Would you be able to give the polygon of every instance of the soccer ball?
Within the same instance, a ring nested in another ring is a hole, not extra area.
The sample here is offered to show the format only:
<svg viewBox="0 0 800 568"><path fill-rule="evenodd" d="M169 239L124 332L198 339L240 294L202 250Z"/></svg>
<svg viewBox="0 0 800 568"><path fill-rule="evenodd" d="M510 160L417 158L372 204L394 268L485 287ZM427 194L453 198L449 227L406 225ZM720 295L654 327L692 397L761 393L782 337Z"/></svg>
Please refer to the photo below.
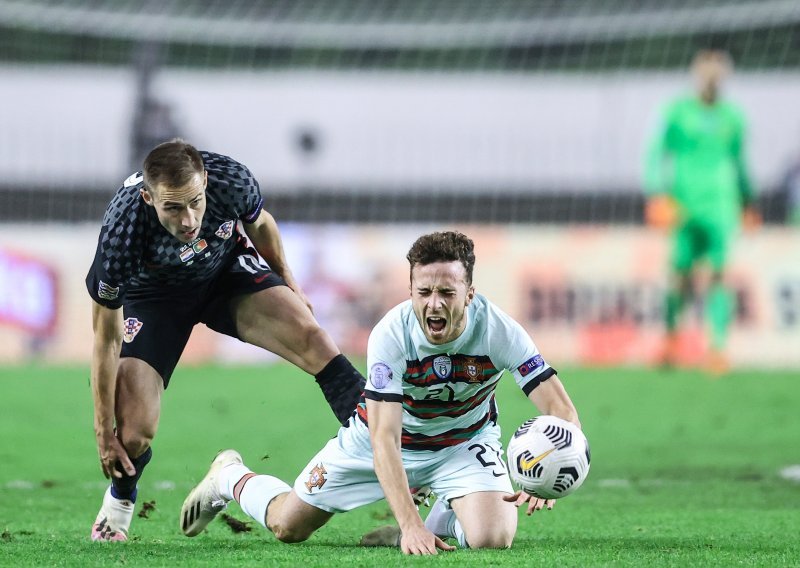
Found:
<svg viewBox="0 0 800 568"><path fill-rule="evenodd" d="M543 415L527 420L518 428L509 442L507 452L509 473L513 481L524 491L534 496L544 499L556 499L564 497L577 489L583 483L590 469L590 453L588 441L581 430L572 423L554 416Z"/></svg>

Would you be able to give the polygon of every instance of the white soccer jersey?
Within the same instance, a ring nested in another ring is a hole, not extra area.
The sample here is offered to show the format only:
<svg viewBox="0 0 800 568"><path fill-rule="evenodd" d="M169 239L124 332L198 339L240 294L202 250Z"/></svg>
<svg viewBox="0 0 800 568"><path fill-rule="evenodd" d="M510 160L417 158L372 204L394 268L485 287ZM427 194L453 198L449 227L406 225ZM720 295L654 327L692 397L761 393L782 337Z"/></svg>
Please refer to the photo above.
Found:
<svg viewBox="0 0 800 568"><path fill-rule="evenodd" d="M413 311L410 299L395 307L373 329L369 339L367 361L370 376L365 387L365 398L403 403L402 446L404 450L436 450L462 443L497 421L497 407L494 394L497 382L505 369L512 373L517 383L526 395L556 372L542 358L532 340L523 327L481 295L477 294L466 310L466 328L457 339L447 344L435 345L428 341ZM356 422L365 427L368 423L366 405L363 399L357 410Z"/></svg>

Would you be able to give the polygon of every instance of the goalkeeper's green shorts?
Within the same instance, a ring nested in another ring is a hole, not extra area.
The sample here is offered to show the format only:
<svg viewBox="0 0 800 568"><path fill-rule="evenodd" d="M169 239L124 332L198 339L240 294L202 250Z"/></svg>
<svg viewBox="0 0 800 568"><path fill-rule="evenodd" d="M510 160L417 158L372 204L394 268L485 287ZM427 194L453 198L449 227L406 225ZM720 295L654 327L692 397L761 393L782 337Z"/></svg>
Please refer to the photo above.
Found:
<svg viewBox="0 0 800 568"><path fill-rule="evenodd" d="M726 264L730 245L736 231L735 227L715 221L691 218L677 228L674 234L672 257L672 267L679 272L687 272L700 260L708 257L711 267L716 271L721 271Z"/></svg>

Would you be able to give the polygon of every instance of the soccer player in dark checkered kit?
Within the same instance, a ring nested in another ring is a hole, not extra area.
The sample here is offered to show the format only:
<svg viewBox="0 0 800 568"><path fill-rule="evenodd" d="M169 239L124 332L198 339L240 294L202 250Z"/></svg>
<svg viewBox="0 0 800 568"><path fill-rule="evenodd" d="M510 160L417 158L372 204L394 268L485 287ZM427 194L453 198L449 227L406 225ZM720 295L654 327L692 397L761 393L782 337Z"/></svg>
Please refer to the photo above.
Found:
<svg viewBox="0 0 800 568"><path fill-rule="evenodd" d="M142 171L131 175L114 196L104 216L95 258L85 282L93 301L94 340L91 373L95 433L102 469L111 482L91 531L93 541L126 541L137 494L137 483L152 456L151 443L156 433L160 415L160 401L195 324L202 322L211 329L273 352L314 376L339 422L346 423L355 409L365 381L314 319L309 302L294 278L286 260L278 227L273 217L264 208L259 185L247 167L224 155L198 150L180 139L158 145L145 159Z"/></svg>

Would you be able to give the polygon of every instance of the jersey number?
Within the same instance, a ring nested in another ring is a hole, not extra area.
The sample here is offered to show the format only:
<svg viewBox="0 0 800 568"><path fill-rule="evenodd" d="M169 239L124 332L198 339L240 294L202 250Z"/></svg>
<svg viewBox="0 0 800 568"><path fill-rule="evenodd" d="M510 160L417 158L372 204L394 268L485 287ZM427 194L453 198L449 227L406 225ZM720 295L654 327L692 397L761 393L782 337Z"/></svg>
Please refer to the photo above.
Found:
<svg viewBox="0 0 800 568"><path fill-rule="evenodd" d="M242 268L248 272L255 275L260 273L262 271L270 268L260 260L251 255L243 255L238 257L238 261Z"/></svg>
<svg viewBox="0 0 800 568"><path fill-rule="evenodd" d="M428 393L424 398L424 400L439 399L444 400L451 403L454 399L455 393L453 389L448 385L446 385L442 388L431 388ZM448 393L444 398L439 396L439 395L447 389Z"/></svg>
<svg viewBox="0 0 800 568"><path fill-rule="evenodd" d="M506 475L506 467L503 461L499 450L495 449L488 445L476 443L468 447L469 451L476 451L475 457L483 467L492 469L492 475L495 477L501 477ZM491 458L496 456L498 461L493 461ZM488 452L489 456L485 456Z"/></svg>

